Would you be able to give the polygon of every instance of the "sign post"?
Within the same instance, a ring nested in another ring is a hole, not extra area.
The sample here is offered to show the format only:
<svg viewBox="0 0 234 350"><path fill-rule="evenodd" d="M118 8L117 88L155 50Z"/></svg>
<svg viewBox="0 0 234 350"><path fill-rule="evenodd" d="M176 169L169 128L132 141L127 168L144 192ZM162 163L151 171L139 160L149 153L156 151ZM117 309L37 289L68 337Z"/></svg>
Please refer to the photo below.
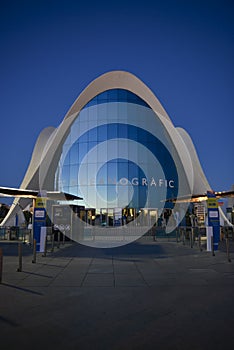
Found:
<svg viewBox="0 0 234 350"><path fill-rule="evenodd" d="M220 239L220 219L218 205L218 201L214 192L212 191L207 191L207 201L208 221L208 226L213 228L213 249L214 251L218 250L218 246Z"/></svg>
<svg viewBox="0 0 234 350"><path fill-rule="evenodd" d="M45 191L41 191L38 195L35 201L34 209L33 224L33 237L36 241L36 251L39 252L43 252L44 250L44 241L45 237L42 234L43 230L42 227L46 227L46 199L47 195Z"/></svg>

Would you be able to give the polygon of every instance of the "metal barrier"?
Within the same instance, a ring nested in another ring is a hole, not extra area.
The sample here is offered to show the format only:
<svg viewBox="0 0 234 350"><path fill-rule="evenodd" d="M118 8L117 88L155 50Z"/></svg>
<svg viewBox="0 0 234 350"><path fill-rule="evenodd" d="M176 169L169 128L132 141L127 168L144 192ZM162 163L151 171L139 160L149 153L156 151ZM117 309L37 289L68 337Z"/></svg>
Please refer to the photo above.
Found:
<svg viewBox="0 0 234 350"><path fill-rule="evenodd" d="M22 243L18 243L18 255L19 263L17 271L20 272L22 271Z"/></svg>
<svg viewBox="0 0 234 350"><path fill-rule="evenodd" d="M233 227L232 227L227 226L223 228L223 230L226 246L226 250L227 258L228 262L231 262L230 253L230 238L232 238L232 242L234 239L234 231ZM231 237L230 236L231 234Z"/></svg>
<svg viewBox="0 0 234 350"><path fill-rule="evenodd" d="M202 245L202 241L206 241L206 228L204 227L181 226L179 226L176 231L176 241L177 243L182 242L183 246L188 244L192 249L196 244L199 248L201 252L203 250Z"/></svg>
<svg viewBox="0 0 234 350"><path fill-rule="evenodd" d="M174 238L177 242L179 234L178 233L178 228L174 229L173 231L168 233L165 228L166 227L159 226L155 226L151 228L144 236L152 236L154 241L157 241L157 238L166 238L168 241Z"/></svg>
<svg viewBox="0 0 234 350"><path fill-rule="evenodd" d="M3 240L9 240L10 238L10 227L1 227L0 230L0 239Z"/></svg>
<svg viewBox="0 0 234 350"><path fill-rule="evenodd" d="M52 229L52 227L47 227L45 240L44 245L44 252L42 256L46 256L48 252L51 252L51 254L54 250L54 233ZM50 250L48 249L49 247L50 245Z"/></svg>
<svg viewBox="0 0 234 350"><path fill-rule="evenodd" d="M32 236L31 230L23 227L10 226L12 227L6 226L8 227L0 227L0 240L18 241L22 241L23 243L27 243L32 244L32 239L31 234Z"/></svg>
<svg viewBox="0 0 234 350"><path fill-rule="evenodd" d="M199 227L193 227L179 226L177 230L176 237L176 241L177 243L181 242L184 245L188 244L192 249L196 243L200 251L203 251L204 246L207 247L207 237L206 228L205 226ZM230 226L223 226L220 239L221 241L225 240L225 246L227 258L228 262L231 262L230 253L230 240L234 241L234 228ZM211 236L211 252L212 256L215 256L213 241L213 236ZM202 242L206 242L203 245Z"/></svg>
<svg viewBox="0 0 234 350"><path fill-rule="evenodd" d="M34 239L33 242L33 256L32 263L36 263L36 239Z"/></svg>

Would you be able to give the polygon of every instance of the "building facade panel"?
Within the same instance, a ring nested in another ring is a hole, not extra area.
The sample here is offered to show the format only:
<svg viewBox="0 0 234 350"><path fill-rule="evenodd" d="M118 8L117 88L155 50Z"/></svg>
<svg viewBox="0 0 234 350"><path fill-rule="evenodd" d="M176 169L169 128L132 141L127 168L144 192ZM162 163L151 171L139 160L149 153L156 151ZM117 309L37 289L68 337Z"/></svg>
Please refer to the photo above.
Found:
<svg viewBox="0 0 234 350"><path fill-rule="evenodd" d="M178 180L177 167L171 154L177 154L176 150L168 134L160 120L150 106L138 96L131 92L123 89L111 89L94 97L79 113L71 126L63 147L56 174L55 189L75 194L83 198L83 205L87 208L95 208L97 216L106 210L128 211L132 209L135 215L139 215L143 208L155 208L159 216L165 205L164 198L177 197L178 189Z"/></svg>

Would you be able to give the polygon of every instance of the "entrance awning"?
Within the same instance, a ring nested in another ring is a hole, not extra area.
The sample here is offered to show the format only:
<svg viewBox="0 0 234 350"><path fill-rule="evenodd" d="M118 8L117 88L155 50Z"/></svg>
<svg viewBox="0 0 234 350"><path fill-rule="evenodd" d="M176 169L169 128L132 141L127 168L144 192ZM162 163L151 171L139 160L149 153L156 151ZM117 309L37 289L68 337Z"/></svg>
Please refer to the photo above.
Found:
<svg viewBox="0 0 234 350"><path fill-rule="evenodd" d="M36 199L41 191L38 190L19 189L7 187L0 187L0 196L6 197L10 197L27 198ZM55 191L48 191L47 190L45 199L46 198L49 200L81 200L84 199L80 197L75 195L63 192Z"/></svg>
<svg viewBox="0 0 234 350"><path fill-rule="evenodd" d="M200 194L183 196L176 198L170 198L164 201L167 202L175 202L179 203L186 202L199 202L206 201L208 197L207 198L207 193L202 193L204 194ZM218 192L214 192L215 195L217 199L224 198L234 198L234 191L220 191Z"/></svg>

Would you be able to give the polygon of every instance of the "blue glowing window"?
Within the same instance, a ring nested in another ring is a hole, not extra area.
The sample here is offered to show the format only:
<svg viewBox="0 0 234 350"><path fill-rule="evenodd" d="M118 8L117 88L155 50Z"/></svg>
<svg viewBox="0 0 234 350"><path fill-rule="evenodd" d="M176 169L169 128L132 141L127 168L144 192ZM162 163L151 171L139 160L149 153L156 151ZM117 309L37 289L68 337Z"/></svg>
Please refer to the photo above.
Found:
<svg viewBox="0 0 234 350"><path fill-rule="evenodd" d="M84 109L91 106L104 103L111 102L127 102L136 104L144 106L150 108L146 102L145 102L139 97L133 93L127 90L121 89L110 89L98 95L88 102L84 108Z"/></svg>

